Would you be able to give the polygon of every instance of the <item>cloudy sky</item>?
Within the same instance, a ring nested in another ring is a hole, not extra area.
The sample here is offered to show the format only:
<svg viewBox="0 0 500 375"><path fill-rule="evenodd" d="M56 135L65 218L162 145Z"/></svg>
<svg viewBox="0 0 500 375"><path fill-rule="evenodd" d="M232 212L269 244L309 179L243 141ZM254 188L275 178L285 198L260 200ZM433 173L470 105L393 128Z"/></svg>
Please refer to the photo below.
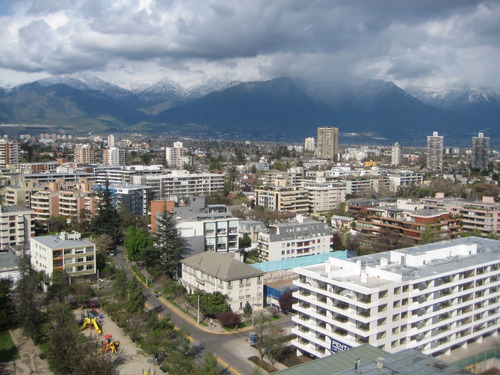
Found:
<svg viewBox="0 0 500 375"><path fill-rule="evenodd" d="M313 81L330 82L345 79L369 78L390 80L403 87L418 86L438 88L457 83L488 86L500 91L500 1L436 0L329 0L325 1L289 0L178 0L0 0L0 86L7 87L54 75L88 73L126 87L158 81L167 78L184 86L189 86L208 80L259 80L285 76L298 77Z"/></svg>

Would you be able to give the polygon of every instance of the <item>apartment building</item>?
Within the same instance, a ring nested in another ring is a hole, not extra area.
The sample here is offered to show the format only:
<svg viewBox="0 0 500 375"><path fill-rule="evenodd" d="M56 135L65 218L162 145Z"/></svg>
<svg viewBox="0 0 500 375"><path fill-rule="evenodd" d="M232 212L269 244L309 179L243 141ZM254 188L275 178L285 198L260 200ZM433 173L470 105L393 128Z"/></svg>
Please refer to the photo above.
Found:
<svg viewBox="0 0 500 375"><path fill-rule="evenodd" d="M13 206L0 206L0 250L4 251L12 247L27 245L29 243L29 239L34 235L34 210Z"/></svg>
<svg viewBox="0 0 500 375"><path fill-rule="evenodd" d="M471 237L342 260L331 258L324 263L295 269L299 277L294 283L299 289L294 295L299 301L294 307L298 314L291 318L295 325L291 332L298 336L293 343L300 352L319 357L365 344L369 344L392 353L411 348L435 356L446 354L492 335L496 336L500 328L500 241Z"/></svg>
<svg viewBox="0 0 500 375"><path fill-rule="evenodd" d="M317 127L317 137L316 154L319 159L326 159L331 161L335 160L339 153L338 138L338 128L332 127Z"/></svg>
<svg viewBox="0 0 500 375"><path fill-rule="evenodd" d="M370 240L380 234L384 229L389 230L396 235L409 239L415 244L419 244L424 237L428 236L433 240L445 240L454 239L460 236L461 230L461 218L446 211L435 209L421 209L411 210L398 208L396 205L383 205L385 206L370 207L366 208L366 215L361 215L357 220L355 230L362 234L368 245Z"/></svg>
<svg viewBox="0 0 500 375"><path fill-rule="evenodd" d="M36 163L21 163L20 166L21 172L22 174L39 173L54 172L59 164L56 162L38 162Z"/></svg>
<svg viewBox="0 0 500 375"><path fill-rule="evenodd" d="M143 185L127 184L113 184L108 187L114 200L116 207L130 213L147 216L149 207L154 197L154 191L152 187Z"/></svg>
<svg viewBox="0 0 500 375"><path fill-rule="evenodd" d="M88 144L78 144L80 145L76 145L74 152L74 159L75 163L91 164L95 164L95 150L94 145Z"/></svg>
<svg viewBox="0 0 500 375"><path fill-rule="evenodd" d="M191 157L184 155L184 150L182 142L174 142L172 147L166 147L166 161L167 165L171 168L179 169L183 169L185 165L192 165Z"/></svg>
<svg viewBox="0 0 500 375"><path fill-rule="evenodd" d="M397 141L392 147L391 150L391 165L394 166L398 166L401 164L402 160L402 151L401 147Z"/></svg>
<svg viewBox="0 0 500 375"><path fill-rule="evenodd" d="M9 140L5 138L0 138L0 168L5 168L11 166L15 167L19 167L21 160L21 148L19 142L16 140Z"/></svg>
<svg viewBox="0 0 500 375"><path fill-rule="evenodd" d="M300 217L298 222L286 223L271 225L267 230L259 232L258 237L258 243L259 257L264 261L272 261L326 253L331 251L332 233L327 224L315 221L306 221Z"/></svg>
<svg viewBox="0 0 500 375"><path fill-rule="evenodd" d="M37 187L33 181L20 181L18 185L9 185L4 187L4 201L6 206L14 206L29 207L31 199L31 195L35 192L41 188Z"/></svg>
<svg viewBox="0 0 500 375"><path fill-rule="evenodd" d="M389 185L390 191L396 193L402 188L413 186L422 186L424 177L423 173L416 172L412 171L397 171L386 174L389 181Z"/></svg>
<svg viewBox="0 0 500 375"><path fill-rule="evenodd" d="M426 208L436 208L445 210L462 217L462 232L469 232L476 230L480 231L482 237L487 237L489 234L500 235L500 203L495 202L493 198L489 197L483 197L481 201L472 201L455 198L430 198L420 199Z"/></svg>
<svg viewBox="0 0 500 375"><path fill-rule="evenodd" d="M182 260L182 275L181 282L188 291L201 290L207 293L220 292L228 297L228 302L230 307L233 312L242 312L248 301L254 310L263 308L263 280L264 272L235 259L230 255L208 251Z"/></svg>
<svg viewBox="0 0 500 375"><path fill-rule="evenodd" d="M227 211L226 205L210 205L205 208L203 213L199 213L188 219L183 219L177 220L177 227L182 237L186 239L191 250L198 253L206 251L225 252L236 252L239 248L238 238L239 236L239 218L232 217Z"/></svg>
<svg viewBox="0 0 500 375"><path fill-rule="evenodd" d="M472 168L481 169L486 169L488 168L490 148L490 137L484 137L484 133L479 132L477 137L472 137Z"/></svg>
<svg viewBox="0 0 500 375"><path fill-rule="evenodd" d="M77 232L68 233L63 232L56 235L33 237L30 242L31 260L32 267L37 271L44 271L50 277L55 270L62 270L68 273L72 277L89 277L96 274L96 249L95 244L90 241L81 239L81 235Z"/></svg>
<svg viewBox="0 0 500 375"><path fill-rule="evenodd" d="M224 175L211 173L194 173L192 174L185 170L174 170L167 174L146 176L134 181L144 185L152 186L155 193L156 199L167 200L173 200L177 202L181 202L182 198L209 194L222 191L224 187Z"/></svg>
<svg viewBox="0 0 500 375"><path fill-rule="evenodd" d="M103 164L109 166L124 166L125 164L125 157L126 153L124 149L121 149L117 147L111 147L107 149L104 149L103 154Z"/></svg>
<svg viewBox="0 0 500 375"><path fill-rule="evenodd" d="M433 136L427 136L427 169L443 169L444 145L444 137L438 135L438 132L433 132Z"/></svg>
<svg viewBox="0 0 500 375"><path fill-rule="evenodd" d="M323 182L305 181L301 184L308 194L310 211L311 213L316 214L332 210L338 208L340 203L345 201L346 191L346 187L343 183L327 182Z"/></svg>
<svg viewBox="0 0 500 375"><path fill-rule="evenodd" d="M255 189L255 200L258 205L266 209L274 211L289 211L299 213L306 213L310 211L308 191L303 188L292 186L278 186L268 186Z"/></svg>

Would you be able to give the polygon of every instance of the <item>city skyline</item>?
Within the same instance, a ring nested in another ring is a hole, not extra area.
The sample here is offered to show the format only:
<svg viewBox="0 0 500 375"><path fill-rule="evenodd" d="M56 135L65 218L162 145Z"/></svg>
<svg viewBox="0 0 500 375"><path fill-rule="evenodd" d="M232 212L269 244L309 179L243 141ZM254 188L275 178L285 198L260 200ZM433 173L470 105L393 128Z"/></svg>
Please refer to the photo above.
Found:
<svg viewBox="0 0 500 375"><path fill-rule="evenodd" d="M204 82L265 80L281 76L290 76L327 85L337 81L360 79L380 79L392 81L404 88L415 86L441 89L453 84L486 85L498 91L500 86L498 59L500 51L497 41L500 4L493 1L454 2L404 1L398 3L381 1L340 3L323 1L311 3L283 1L205 2L191 1L172 3L149 1L76 1L60 3L51 1L7 0L0 5L0 27L3 42L0 51L0 86L9 87L47 77L68 74L90 74L125 87L155 83L165 78L186 87Z"/></svg>

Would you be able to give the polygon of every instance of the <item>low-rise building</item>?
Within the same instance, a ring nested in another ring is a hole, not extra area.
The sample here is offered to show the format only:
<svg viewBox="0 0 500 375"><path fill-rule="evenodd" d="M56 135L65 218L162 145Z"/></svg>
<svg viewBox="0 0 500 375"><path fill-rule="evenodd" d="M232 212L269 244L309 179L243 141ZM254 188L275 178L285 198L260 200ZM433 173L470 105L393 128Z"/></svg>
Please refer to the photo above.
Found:
<svg viewBox="0 0 500 375"><path fill-rule="evenodd" d="M201 290L207 293L220 292L228 297L228 302L232 311L236 312L243 311L247 302L251 305L254 310L259 309L263 307L263 278L264 272L257 269L235 259L230 255L208 251L182 260L182 274L181 283L190 291L197 290Z"/></svg>
<svg viewBox="0 0 500 375"><path fill-rule="evenodd" d="M428 241L432 241L451 239L459 237L461 232L461 218L446 211L435 209L423 209L411 210L401 209L394 205L385 206L371 207L366 209L367 215L358 217L356 224L355 230L363 234L367 241L371 238L375 237L381 233L384 229L390 231L395 235L409 239L415 244L420 243L425 236Z"/></svg>
<svg viewBox="0 0 500 375"><path fill-rule="evenodd" d="M482 201L474 201L455 198L427 198L421 200L425 207L442 209L458 215L462 218L462 231L469 232L476 230L480 231L482 237L486 237L491 233L497 236L500 236L500 203L496 202L490 197L483 197Z"/></svg>
<svg viewBox="0 0 500 375"><path fill-rule="evenodd" d="M315 221L305 221L299 218L299 221L295 222L272 225L265 231L260 232L258 236L258 246L260 258L264 261L272 261L331 252L332 233L327 224Z"/></svg>
<svg viewBox="0 0 500 375"><path fill-rule="evenodd" d="M63 232L56 235L33 237L30 242L31 260L32 267L37 271L44 271L50 277L55 270L62 270L68 273L72 277L89 277L96 274L96 248L95 244L88 240L82 240L80 234L76 232L70 233Z"/></svg>
<svg viewBox="0 0 500 375"><path fill-rule="evenodd" d="M392 353L411 348L435 356L445 354L492 335L497 335L500 328L500 241L471 237L357 257L344 260L331 258L323 264L294 269L300 277L293 283L300 288L294 295L299 301L293 308L299 313L291 319L296 324L292 331L298 338L292 343L302 352L319 357L365 344L369 344Z"/></svg>

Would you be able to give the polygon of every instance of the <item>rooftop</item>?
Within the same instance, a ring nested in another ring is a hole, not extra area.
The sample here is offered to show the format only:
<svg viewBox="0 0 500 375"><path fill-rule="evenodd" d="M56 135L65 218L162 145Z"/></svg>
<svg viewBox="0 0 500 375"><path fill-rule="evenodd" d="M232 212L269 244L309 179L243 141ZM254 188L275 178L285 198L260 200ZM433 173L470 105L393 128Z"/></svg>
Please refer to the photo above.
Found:
<svg viewBox="0 0 500 375"><path fill-rule="evenodd" d="M185 265L205 273L218 279L225 280L236 280L251 277L255 277L264 275L264 272L259 270L233 258L231 255L218 253L211 251L207 251L182 260L181 262Z"/></svg>
<svg viewBox="0 0 500 375"><path fill-rule="evenodd" d="M358 347L286 369L278 372L277 374L288 375L302 375L306 374L323 375L350 375L354 374L373 375L392 375L396 374L415 375L425 374L426 375L463 375L471 373L462 369L455 365L449 364L422 353L414 349L407 349L396 353L390 354L378 348L366 344ZM355 362L359 357L359 367L357 371L355 369Z"/></svg>

